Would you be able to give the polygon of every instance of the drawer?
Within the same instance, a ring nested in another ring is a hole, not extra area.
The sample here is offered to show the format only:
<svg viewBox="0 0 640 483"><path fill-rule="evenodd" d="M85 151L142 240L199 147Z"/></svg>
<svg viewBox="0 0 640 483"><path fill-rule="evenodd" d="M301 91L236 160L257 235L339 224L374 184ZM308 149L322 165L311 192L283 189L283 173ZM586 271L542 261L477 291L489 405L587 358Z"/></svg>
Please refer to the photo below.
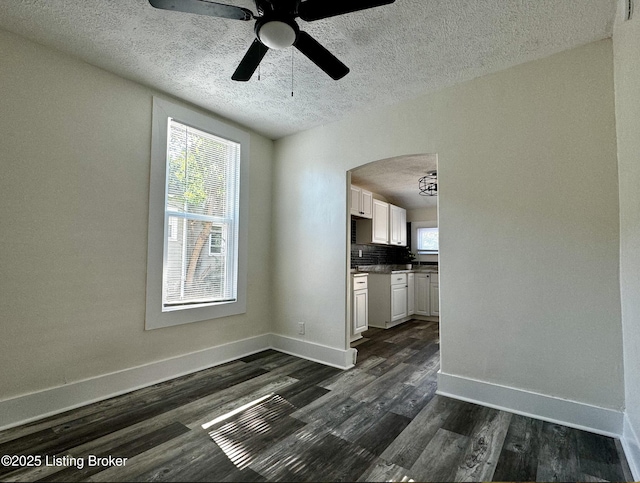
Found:
<svg viewBox="0 0 640 483"><path fill-rule="evenodd" d="M397 274L392 274L391 277L391 285L401 285L399 284L406 285L407 283L407 274L405 273L401 273Z"/></svg>
<svg viewBox="0 0 640 483"><path fill-rule="evenodd" d="M368 277L366 276L354 276L353 279L353 290L357 290L366 289L368 288Z"/></svg>

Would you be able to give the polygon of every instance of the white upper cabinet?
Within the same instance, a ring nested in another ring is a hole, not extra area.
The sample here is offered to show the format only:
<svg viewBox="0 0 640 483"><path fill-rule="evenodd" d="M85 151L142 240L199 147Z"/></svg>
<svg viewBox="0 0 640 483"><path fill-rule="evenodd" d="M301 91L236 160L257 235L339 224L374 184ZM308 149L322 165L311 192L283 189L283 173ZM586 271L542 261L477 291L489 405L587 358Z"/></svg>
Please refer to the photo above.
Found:
<svg viewBox="0 0 640 483"><path fill-rule="evenodd" d="M407 245L406 211L406 210L398 206L390 205L389 221L390 232L389 237L389 244L394 245L403 246Z"/></svg>
<svg viewBox="0 0 640 483"><path fill-rule="evenodd" d="M373 200L373 219L372 242L376 243L389 244L389 204L379 200Z"/></svg>
<svg viewBox="0 0 640 483"><path fill-rule="evenodd" d="M373 197L372 193L354 185L351 185L351 193L350 214L360 217L371 219L372 217L373 201Z"/></svg>
<svg viewBox="0 0 640 483"><path fill-rule="evenodd" d="M389 244L389 204L380 200L374 199L372 201L373 207L371 220L367 219L357 220L356 225L356 244Z"/></svg>

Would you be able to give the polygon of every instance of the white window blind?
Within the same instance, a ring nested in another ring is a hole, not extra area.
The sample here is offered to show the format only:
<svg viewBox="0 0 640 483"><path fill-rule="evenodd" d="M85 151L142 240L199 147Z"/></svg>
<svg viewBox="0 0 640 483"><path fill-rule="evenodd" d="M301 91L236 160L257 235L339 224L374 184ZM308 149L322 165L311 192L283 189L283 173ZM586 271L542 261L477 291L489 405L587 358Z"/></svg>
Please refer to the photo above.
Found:
<svg viewBox="0 0 640 483"><path fill-rule="evenodd" d="M230 141L191 127L169 118L166 177L164 257L162 297L163 301L163 312L201 305L235 301L237 297L239 181L240 169L240 144Z"/></svg>
<svg viewBox="0 0 640 483"><path fill-rule="evenodd" d="M417 228L417 248L419 252L439 252L439 228Z"/></svg>

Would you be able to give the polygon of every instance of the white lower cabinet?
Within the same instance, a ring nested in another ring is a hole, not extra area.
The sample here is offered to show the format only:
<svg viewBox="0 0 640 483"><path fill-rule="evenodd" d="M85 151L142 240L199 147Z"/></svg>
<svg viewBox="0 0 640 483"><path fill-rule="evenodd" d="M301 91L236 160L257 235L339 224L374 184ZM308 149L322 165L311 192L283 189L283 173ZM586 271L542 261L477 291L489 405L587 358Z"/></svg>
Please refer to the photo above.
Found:
<svg viewBox="0 0 640 483"><path fill-rule="evenodd" d="M430 290L430 316L439 316L439 283L438 274L436 273L431 277Z"/></svg>
<svg viewBox="0 0 640 483"><path fill-rule="evenodd" d="M410 272L407 276L407 286L408 290L407 299L407 312L409 316L415 314L415 274Z"/></svg>
<svg viewBox="0 0 640 483"><path fill-rule="evenodd" d="M369 295L369 327L389 328L410 319L414 314L427 317L439 316L439 286L438 273L432 272L417 272L415 273L400 273L384 274L370 273L368 279Z"/></svg>
<svg viewBox="0 0 640 483"><path fill-rule="evenodd" d="M408 288L407 273L377 274L371 273L369 276L369 291L371 296L369 300L369 326L383 328L387 328L408 319Z"/></svg>
<svg viewBox="0 0 640 483"><path fill-rule="evenodd" d="M401 285L391 285L391 321L394 322L403 318L407 317L407 302L408 288L406 284Z"/></svg>
<svg viewBox="0 0 640 483"><path fill-rule="evenodd" d="M352 277L353 296L352 299L352 337L355 336L368 329L368 276L365 274L359 274Z"/></svg>
<svg viewBox="0 0 640 483"><path fill-rule="evenodd" d="M425 316L431 316L430 301L430 273L415 273L415 314Z"/></svg>

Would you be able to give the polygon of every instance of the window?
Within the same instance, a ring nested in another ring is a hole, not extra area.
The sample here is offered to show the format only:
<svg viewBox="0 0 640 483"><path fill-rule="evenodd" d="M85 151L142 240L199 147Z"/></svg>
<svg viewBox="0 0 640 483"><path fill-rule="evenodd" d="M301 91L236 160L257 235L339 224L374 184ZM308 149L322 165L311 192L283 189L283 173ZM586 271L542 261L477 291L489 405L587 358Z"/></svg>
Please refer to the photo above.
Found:
<svg viewBox="0 0 640 483"><path fill-rule="evenodd" d="M427 253L437 253L439 250L439 235L438 228L417 228L417 248L418 252Z"/></svg>
<svg viewBox="0 0 640 483"><path fill-rule="evenodd" d="M246 250L247 220L246 210L247 196L243 184L248 168L248 135L244 132L181 106L158 99L154 99L150 198L146 328L151 329L244 313L246 305Z"/></svg>
<svg viewBox="0 0 640 483"><path fill-rule="evenodd" d="M209 235L209 256L222 255L226 254L226 246L227 238L225 234L225 226L219 225L211 227L211 231Z"/></svg>

